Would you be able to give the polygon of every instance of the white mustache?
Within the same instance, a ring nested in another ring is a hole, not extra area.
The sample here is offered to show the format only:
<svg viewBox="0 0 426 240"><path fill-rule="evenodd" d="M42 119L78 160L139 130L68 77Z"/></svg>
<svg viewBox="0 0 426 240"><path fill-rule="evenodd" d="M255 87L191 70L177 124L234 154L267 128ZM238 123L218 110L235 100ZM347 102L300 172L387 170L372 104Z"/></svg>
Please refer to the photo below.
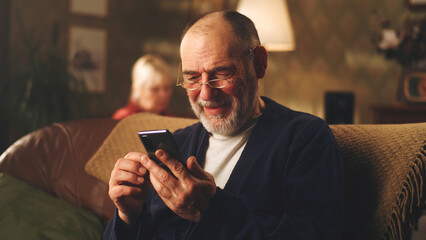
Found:
<svg viewBox="0 0 426 240"><path fill-rule="evenodd" d="M226 104L230 104L232 103L232 99L226 98L222 98L219 100L215 100L207 101L199 99L196 101L199 106L203 107L214 108L219 107Z"/></svg>

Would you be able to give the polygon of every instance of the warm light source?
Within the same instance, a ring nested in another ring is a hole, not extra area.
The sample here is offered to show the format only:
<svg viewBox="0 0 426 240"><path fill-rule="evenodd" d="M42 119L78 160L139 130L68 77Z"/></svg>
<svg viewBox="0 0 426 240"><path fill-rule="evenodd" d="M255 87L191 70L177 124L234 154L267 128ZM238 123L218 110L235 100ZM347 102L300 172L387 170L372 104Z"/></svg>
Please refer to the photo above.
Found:
<svg viewBox="0 0 426 240"><path fill-rule="evenodd" d="M269 51L290 51L295 49L294 37L287 5L286 0L240 0L237 9L237 11L247 16L255 23L262 45Z"/></svg>

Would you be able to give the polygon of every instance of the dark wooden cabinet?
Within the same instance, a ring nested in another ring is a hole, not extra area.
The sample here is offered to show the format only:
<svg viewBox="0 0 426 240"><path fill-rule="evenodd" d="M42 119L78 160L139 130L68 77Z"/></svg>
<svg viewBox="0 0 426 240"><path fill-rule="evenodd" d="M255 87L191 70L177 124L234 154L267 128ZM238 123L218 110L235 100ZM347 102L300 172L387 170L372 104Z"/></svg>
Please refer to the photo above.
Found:
<svg viewBox="0 0 426 240"><path fill-rule="evenodd" d="M373 120L375 124L388 124L407 123L411 123L426 122L426 105L396 105L390 104L388 105L378 105L372 106L373 114L374 119Z"/></svg>

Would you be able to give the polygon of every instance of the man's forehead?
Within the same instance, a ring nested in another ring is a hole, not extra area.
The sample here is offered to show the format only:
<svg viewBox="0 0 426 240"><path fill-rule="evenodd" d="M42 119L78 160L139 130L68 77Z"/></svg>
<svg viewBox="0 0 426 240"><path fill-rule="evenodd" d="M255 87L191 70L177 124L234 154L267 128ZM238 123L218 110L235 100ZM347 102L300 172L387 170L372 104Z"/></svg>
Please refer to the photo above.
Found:
<svg viewBox="0 0 426 240"><path fill-rule="evenodd" d="M232 57L234 50L235 37L230 25L226 21L222 20L217 22L205 21L190 28L182 40L180 52L182 62L186 62L190 58L194 58L208 60L215 61L211 58L217 58L219 59ZM221 21L225 25L220 24Z"/></svg>
<svg viewBox="0 0 426 240"><path fill-rule="evenodd" d="M217 36L203 36L199 37L189 38L187 42L183 43L181 49L181 55L182 67L186 68L190 68L193 70L197 70L191 68L202 68L207 69L215 67L222 64L227 64L232 61L231 48L230 43L221 38Z"/></svg>

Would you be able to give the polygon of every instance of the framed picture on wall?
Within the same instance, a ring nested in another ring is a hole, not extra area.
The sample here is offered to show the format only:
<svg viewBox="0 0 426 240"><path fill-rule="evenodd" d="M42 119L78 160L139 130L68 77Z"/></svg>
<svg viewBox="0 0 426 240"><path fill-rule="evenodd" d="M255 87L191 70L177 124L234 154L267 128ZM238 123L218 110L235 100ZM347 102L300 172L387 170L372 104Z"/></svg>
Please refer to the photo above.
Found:
<svg viewBox="0 0 426 240"><path fill-rule="evenodd" d="M108 0L71 0L70 3L70 9L71 13L78 14L88 15L90 16L103 17L107 16L108 10Z"/></svg>
<svg viewBox="0 0 426 240"><path fill-rule="evenodd" d="M406 3L411 10L425 10L426 8L426 0L405 0L406 2Z"/></svg>
<svg viewBox="0 0 426 240"><path fill-rule="evenodd" d="M90 93L101 93L105 92L106 79L105 81L106 64L107 32L103 29L75 26L71 26L69 34L69 55L68 53L70 71L79 82L78 86L73 86L74 91L86 91Z"/></svg>
<svg viewBox="0 0 426 240"><path fill-rule="evenodd" d="M396 100L399 102L417 104L426 104L426 71L422 70L412 70L402 74L399 80L397 89Z"/></svg>

